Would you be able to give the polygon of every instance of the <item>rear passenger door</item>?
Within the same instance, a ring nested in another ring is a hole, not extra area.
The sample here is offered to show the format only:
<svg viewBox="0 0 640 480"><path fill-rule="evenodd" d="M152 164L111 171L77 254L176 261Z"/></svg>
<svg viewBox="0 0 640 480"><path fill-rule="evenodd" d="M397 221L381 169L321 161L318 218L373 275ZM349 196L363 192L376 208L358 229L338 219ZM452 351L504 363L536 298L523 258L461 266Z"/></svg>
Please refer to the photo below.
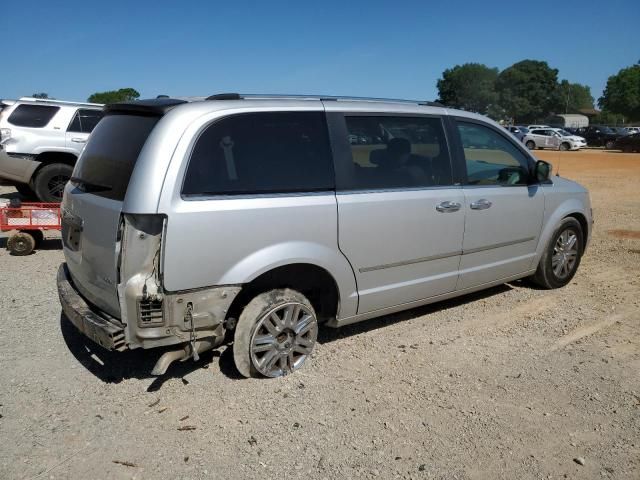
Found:
<svg viewBox="0 0 640 480"><path fill-rule="evenodd" d="M466 213L463 248L458 289L467 289L523 273L531 269L542 225L544 210L544 192L537 184L529 184L531 165L529 158L519 146L497 128L483 122L460 118L455 121L458 135L457 154L465 161L467 176L463 190Z"/></svg>
<svg viewBox="0 0 640 480"><path fill-rule="evenodd" d="M339 246L350 262L356 275L359 297L358 313L367 313L448 293L455 289L462 246L464 222L464 197L460 185L455 182L442 118L437 116L370 113L349 113L331 112L332 105L327 105L329 126L332 138L336 171L336 193L338 205Z"/></svg>
<svg viewBox="0 0 640 480"><path fill-rule="evenodd" d="M101 110L89 109L78 109L67 129L66 136L66 144L67 148L71 148L80 152L83 148L88 139L90 134L104 114Z"/></svg>

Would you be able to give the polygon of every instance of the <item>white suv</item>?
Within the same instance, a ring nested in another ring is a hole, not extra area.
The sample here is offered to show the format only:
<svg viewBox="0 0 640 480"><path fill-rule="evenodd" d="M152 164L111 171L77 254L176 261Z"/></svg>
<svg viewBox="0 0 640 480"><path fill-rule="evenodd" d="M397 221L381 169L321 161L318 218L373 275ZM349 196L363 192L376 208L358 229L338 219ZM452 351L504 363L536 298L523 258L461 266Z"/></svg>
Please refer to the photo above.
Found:
<svg viewBox="0 0 640 480"><path fill-rule="evenodd" d="M43 202L61 202L64 186L71 176L76 160L88 139L89 135L102 116L102 105L89 103L77 103L26 97L12 103L5 101L0 112L0 178L14 185L20 193L26 196L35 196Z"/></svg>

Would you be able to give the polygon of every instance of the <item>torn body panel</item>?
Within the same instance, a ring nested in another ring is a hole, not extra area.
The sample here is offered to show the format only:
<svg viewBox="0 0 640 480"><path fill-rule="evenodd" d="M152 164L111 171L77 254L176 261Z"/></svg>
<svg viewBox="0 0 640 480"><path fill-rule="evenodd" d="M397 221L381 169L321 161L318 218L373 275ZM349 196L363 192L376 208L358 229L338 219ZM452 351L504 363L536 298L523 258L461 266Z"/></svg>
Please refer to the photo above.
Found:
<svg viewBox="0 0 640 480"><path fill-rule="evenodd" d="M149 348L191 342L210 337L223 337L225 332L223 324L229 307L241 289L241 286L219 286L188 291L168 292L164 290L162 279L162 239L166 224L166 218L158 215L135 215L125 214L120 228L119 243L119 264L118 293L121 310L121 320L125 327L125 337L129 348Z"/></svg>

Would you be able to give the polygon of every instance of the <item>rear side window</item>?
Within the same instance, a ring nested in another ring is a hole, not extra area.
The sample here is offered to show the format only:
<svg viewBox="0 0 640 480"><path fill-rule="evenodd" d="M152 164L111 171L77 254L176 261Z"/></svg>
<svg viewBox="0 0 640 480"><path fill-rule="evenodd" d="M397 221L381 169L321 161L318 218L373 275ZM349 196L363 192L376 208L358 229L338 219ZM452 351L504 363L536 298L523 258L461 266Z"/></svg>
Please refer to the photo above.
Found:
<svg viewBox="0 0 640 480"><path fill-rule="evenodd" d="M42 105L36 105L20 104L13 111L8 118L8 122L16 126L39 128L46 126L59 110L59 107Z"/></svg>
<svg viewBox="0 0 640 480"><path fill-rule="evenodd" d="M417 188L452 185L452 171L449 153L441 119L436 117L382 116L346 116L346 122L348 139L351 149L351 163L342 172L338 187L342 190L355 190Z"/></svg>
<svg viewBox="0 0 640 480"><path fill-rule="evenodd" d="M79 109L73 119L68 129L69 132L87 133L91 133L97 124L103 116L103 112L99 110L83 109Z"/></svg>
<svg viewBox="0 0 640 480"><path fill-rule="evenodd" d="M181 193L186 196L327 191L334 188L332 161L324 112L269 112L243 114L227 117L213 123L198 138L192 153Z"/></svg>
<svg viewBox="0 0 640 480"><path fill-rule="evenodd" d="M458 129L463 147L467 170L467 183L471 185L526 185L528 180L528 162L526 157L517 147L504 137L490 128L474 123L458 122Z"/></svg>
<svg viewBox="0 0 640 480"><path fill-rule="evenodd" d="M133 115L113 114L105 116L95 128L73 172L72 183L81 190L97 195L116 200L124 200L129 181L138 157L149 135L158 121L160 117L139 116Z"/></svg>

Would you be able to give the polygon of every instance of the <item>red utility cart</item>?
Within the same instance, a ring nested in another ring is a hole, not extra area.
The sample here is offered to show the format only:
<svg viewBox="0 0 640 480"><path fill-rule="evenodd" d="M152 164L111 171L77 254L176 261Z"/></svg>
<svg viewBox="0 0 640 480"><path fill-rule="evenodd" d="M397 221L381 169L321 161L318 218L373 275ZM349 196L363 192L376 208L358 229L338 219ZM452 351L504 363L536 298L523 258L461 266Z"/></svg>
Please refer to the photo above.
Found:
<svg viewBox="0 0 640 480"><path fill-rule="evenodd" d="M61 218L60 203L22 203L18 206L0 205L0 231L18 231L10 236L7 242L7 247L12 255L29 255L34 249L44 238L43 232L47 230L61 230Z"/></svg>

